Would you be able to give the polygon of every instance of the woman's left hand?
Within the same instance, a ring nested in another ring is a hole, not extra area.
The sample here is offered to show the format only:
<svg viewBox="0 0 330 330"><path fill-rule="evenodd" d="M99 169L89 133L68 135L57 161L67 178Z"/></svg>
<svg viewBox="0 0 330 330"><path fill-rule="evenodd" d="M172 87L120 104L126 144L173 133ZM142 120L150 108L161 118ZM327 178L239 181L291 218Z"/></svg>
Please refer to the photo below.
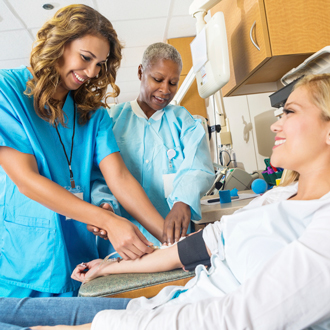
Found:
<svg viewBox="0 0 330 330"><path fill-rule="evenodd" d="M38 326L32 327L29 329L36 330L74 330L90 330L92 324L90 323L88 324L81 325L75 326L68 326L64 325L52 326Z"/></svg>
<svg viewBox="0 0 330 330"><path fill-rule="evenodd" d="M163 242L169 244L179 241L180 237L186 236L187 231L191 218L191 213L190 206L182 202L176 202L173 206L172 210L169 213L165 219L163 230Z"/></svg>

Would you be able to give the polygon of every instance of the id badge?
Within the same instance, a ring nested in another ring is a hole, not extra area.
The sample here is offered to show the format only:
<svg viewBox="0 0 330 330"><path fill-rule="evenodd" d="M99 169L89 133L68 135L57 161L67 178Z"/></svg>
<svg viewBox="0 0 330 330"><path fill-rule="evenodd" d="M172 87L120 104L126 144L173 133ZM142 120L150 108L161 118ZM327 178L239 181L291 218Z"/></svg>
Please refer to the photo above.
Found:
<svg viewBox="0 0 330 330"><path fill-rule="evenodd" d="M173 189L173 182L176 175L176 173L172 173L168 174L163 174L163 178L164 190L165 198L169 198L168 197L171 193Z"/></svg>
<svg viewBox="0 0 330 330"><path fill-rule="evenodd" d="M76 186L75 188L72 188L68 186L65 186L64 188L80 199L83 200L84 200L83 197L83 193L84 193L82 189L81 190L80 186ZM65 220L72 220L72 219L68 217L67 216Z"/></svg>

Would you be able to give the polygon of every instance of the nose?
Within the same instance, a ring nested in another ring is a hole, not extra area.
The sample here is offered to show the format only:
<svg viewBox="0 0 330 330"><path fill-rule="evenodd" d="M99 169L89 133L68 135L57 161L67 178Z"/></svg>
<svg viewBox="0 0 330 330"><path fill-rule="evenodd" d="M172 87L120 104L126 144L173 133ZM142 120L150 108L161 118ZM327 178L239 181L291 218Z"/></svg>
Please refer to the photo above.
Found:
<svg viewBox="0 0 330 330"><path fill-rule="evenodd" d="M168 82L167 82L164 80L161 85L159 89L160 89L160 91L164 94L170 94L170 88Z"/></svg>
<svg viewBox="0 0 330 330"><path fill-rule="evenodd" d="M272 132L277 133L282 130L283 121L283 117L281 117L281 118L271 125L270 128Z"/></svg>
<svg viewBox="0 0 330 330"><path fill-rule="evenodd" d="M96 76L99 72L100 71L100 67L95 65L96 64L90 64L84 71L87 77L88 75L88 78L92 78Z"/></svg>

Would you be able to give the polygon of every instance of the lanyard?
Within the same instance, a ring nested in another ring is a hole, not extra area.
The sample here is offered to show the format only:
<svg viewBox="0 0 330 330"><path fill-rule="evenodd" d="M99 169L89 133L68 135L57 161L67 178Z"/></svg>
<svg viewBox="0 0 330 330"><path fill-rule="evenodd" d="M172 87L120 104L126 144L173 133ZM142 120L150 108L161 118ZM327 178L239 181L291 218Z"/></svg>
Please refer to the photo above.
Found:
<svg viewBox="0 0 330 330"><path fill-rule="evenodd" d="M73 178L73 173L71 167L72 157L74 141L75 130L76 112L76 106L74 109L74 113L73 128L72 141L70 155L70 159L69 159L65 149L65 147L62 141L60 134L58 130L57 125L55 127L61 144L69 167L70 179L71 189L75 188L75 182Z"/></svg>

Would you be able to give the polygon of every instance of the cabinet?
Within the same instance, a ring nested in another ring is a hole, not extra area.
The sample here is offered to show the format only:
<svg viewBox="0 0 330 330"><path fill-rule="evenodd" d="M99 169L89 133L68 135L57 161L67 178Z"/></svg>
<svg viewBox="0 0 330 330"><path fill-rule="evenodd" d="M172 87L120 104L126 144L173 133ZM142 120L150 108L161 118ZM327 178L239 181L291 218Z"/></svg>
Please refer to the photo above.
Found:
<svg viewBox="0 0 330 330"><path fill-rule="evenodd" d="M179 52L182 58L183 66L179 82L179 88L186 77L192 66L192 58L190 48L190 44L195 37L185 37L179 38L168 39L167 42L176 48ZM184 107L193 115L199 115L207 118L206 106L205 105L205 100L199 96L197 86L196 79L187 92L180 105Z"/></svg>
<svg viewBox="0 0 330 330"><path fill-rule="evenodd" d="M224 12L229 50L231 78L222 90L224 96L247 94L247 85L271 83L277 82L284 74L301 63L313 53L330 44L330 27L329 20L330 0L319 0L315 1L305 0L223 0L211 9L211 14L220 11ZM258 85L252 85L256 87L252 92L260 92L266 90L258 90ZM250 40L250 34L256 45ZM259 51L256 46L260 47Z"/></svg>

